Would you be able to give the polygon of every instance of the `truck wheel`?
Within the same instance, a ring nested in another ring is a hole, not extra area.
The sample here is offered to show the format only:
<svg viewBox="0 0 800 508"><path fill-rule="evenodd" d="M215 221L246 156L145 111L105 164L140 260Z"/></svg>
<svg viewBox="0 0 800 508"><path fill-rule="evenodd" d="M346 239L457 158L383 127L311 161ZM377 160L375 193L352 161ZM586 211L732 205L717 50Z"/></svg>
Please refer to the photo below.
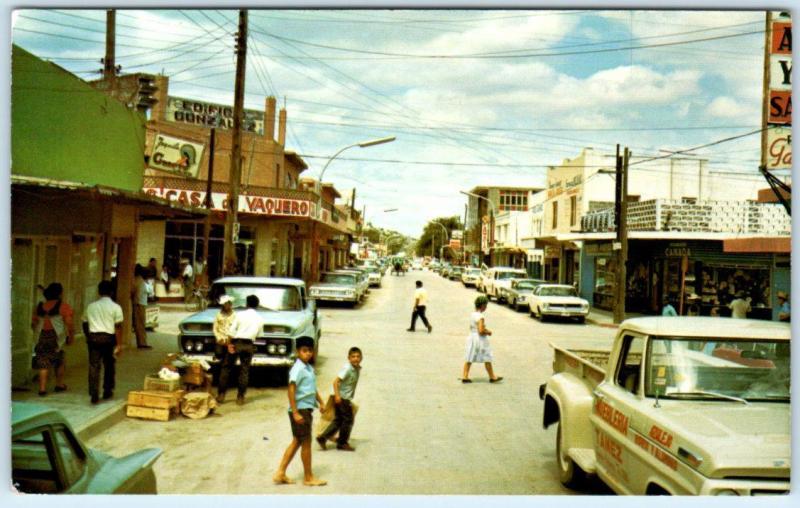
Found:
<svg viewBox="0 0 800 508"><path fill-rule="evenodd" d="M559 479L564 486L573 489L580 487L584 482L587 474L576 464L572 460L567 454L562 438L562 423L560 420L557 427L556 448L556 459L559 471Z"/></svg>

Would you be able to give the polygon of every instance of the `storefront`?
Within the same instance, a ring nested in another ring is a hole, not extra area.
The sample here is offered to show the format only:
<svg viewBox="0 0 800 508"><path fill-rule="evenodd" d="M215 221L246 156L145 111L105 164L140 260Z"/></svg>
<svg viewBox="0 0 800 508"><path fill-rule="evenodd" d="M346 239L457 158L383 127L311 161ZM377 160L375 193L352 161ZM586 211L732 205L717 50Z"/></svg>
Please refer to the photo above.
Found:
<svg viewBox="0 0 800 508"><path fill-rule="evenodd" d="M640 239L629 239L629 257L626 267L626 311L658 314L665 298L682 314L730 316L728 305L741 291L751 301L752 310L748 317L756 319L772 319L774 300L772 295L775 255L771 253L737 253L724 251L724 239L694 240ZM584 278L581 285L583 292L590 292L594 307L611 310L613 303L617 266L611 241L586 241L582 253Z"/></svg>

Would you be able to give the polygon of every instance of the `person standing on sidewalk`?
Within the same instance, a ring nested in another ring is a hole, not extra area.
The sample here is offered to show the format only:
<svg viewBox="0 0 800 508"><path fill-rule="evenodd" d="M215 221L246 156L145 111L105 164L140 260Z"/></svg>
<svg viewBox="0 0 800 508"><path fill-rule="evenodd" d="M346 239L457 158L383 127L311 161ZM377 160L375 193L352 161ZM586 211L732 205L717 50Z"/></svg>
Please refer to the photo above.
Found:
<svg viewBox="0 0 800 508"><path fill-rule="evenodd" d="M428 297L427 292L423 287L422 281L416 280L416 289L414 295L414 305L412 311L411 327L406 331L414 332L417 319L419 317L427 328L429 333L432 333L432 328L426 316L426 309Z"/></svg>
<svg viewBox="0 0 800 508"><path fill-rule="evenodd" d="M56 379L54 391L61 392L67 389L64 383L65 363L64 345L74 343L73 309L62 301L63 287L59 282L53 282L44 289L45 302L40 302L35 309L32 318L32 326L37 342L35 348L34 366L38 369L39 396L45 396L47 392L47 384L49 369L54 368Z"/></svg>
<svg viewBox="0 0 800 508"><path fill-rule="evenodd" d="M141 265L137 264L134 271L134 283L131 291L133 312L133 323L134 331L136 336L137 348L142 349L151 349L152 347L147 344L147 336L145 319L148 302L148 297L147 286L144 279L145 271Z"/></svg>
<svg viewBox="0 0 800 508"><path fill-rule="evenodd" d="M218 387L217 401L223 403L230 373L238 358L240 365L238 380L238 386L237 405L243 405L245 401L245 396L249 380L249 372L254 350L254 341L263 328L264 322L256 310L259 304L259 298L254 295L248 295L246 301L247 309L236 314L230 329L230 334L232 345L226 352L222 363Z"/></svg>
<svg viewBox="0 0 800 508"><path fill-rule="evenodd" d="M751 311L751 307L749 299L745 299L745 291L738 291L734 300L728 305L732 312L732 318L739 319L747 319L747 313Z"/></svg>
<svg viewBox="0 0 800 508"><path fill-rule="evenodd" d="M121 307L111 299L113 288L111 281L102 280L98 286L99 299L88 306L83 319L83 330L87 341L89 360L88 386L92 404L97 404L99 400L99 383L101 363L104 371L103 382L103 400L112 398L115 385L115 358L121 354L123 313Z"/></svg>
<svg viewBox="0 0 800 508"><path fill-rule="evenodd" d="M779 307L778 320L784 322L790 322L790 305L788 301L788 295L783 291L778 291L776 296L778 301Z"/></svg>
<svg viewBox="0 0 800 508"><path fill-rule="evenodd" d="M488 305L488 298L483 295L476 297L475 304L475 312L472 313L470 319L470 334L467 339L465 361L463 368L463 372L462 383L471 383L472 381L469 377L470 368L472 363L479 362L483 362L490 379L490 383L496 383L504 379L495 375L492 365L493 357L489 339L492 333L485 325L484 313Z"/></svg>
<svg viewBox="0 0 800 508"><path fill-rule="evenodd" d="M185 258L180 260L183 267L181 274L181 277L183 285L184 295L184 302L188 303L192 296L194 289L194 273L191 262Z"/></svg>
<svg viewBox="0 0 800 508"><path fill-rule="evenodd" d="M316 439L323 450L327 449L326 440L338 432L337 449L347 451L356 451L349 443L349 438L354 422L352 400L360 376L362 353L358 347L351 347L348 353L348 363L344 365L333 383L335 410L335 419Z"/></svg>

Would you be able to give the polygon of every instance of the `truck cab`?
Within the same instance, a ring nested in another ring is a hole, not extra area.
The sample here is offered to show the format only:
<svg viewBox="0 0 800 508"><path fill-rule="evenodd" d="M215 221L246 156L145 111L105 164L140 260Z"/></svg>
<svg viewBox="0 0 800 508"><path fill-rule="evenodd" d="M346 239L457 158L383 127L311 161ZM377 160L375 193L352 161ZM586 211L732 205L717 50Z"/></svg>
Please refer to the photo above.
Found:
<svg viewBox="0 0 800 508"><path fill-rule="evenodd" d="M578 486L587 474L596 474L618 494L707 495L788 494L791 460L789 387L790 329L787 324L759 321L696 317L635 318L622 323L613 344L555 343L554 374L539 390L544 403L544 428L557 423L556 457L562 484Z"/></svg>

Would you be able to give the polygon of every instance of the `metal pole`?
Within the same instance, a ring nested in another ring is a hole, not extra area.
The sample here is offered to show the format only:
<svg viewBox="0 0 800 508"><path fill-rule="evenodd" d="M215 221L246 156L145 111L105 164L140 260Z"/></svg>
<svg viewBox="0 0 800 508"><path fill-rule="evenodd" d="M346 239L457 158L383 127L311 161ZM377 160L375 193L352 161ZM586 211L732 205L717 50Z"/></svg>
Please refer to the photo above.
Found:
<svg viewBox="0 0 800 508"><path fill-rule="evenodd" d="M209 249L209 243L211 223L211 214L210 212L213 207L212 192L212 188L214 165L215 135L215 128L211 128L210 133L209 146L208 176L207 180L205 201L204 205L209 212L206 216L204 228L203 251L203 260L205 264L204 276L207 285L211 282L209 278L209 269L210 265L208 261Z"/></svg>
<svg viewBox="0 0 800 508"><path fill-rule="evenodd" d="M628 177L629 161L631 154L626 146L624 152L624 156L622 166L622 190L621 194L622 198L621 209L619 224L619 231L621 247L620 250L620 263L618 269L620 273L620 278L621 284L619 288L619 292L620 298L618 308L620 323L625 317L626 300L627 286L627 275L628 243L627 218L627 213L628 203L627 199L628 189Z"/></svg>
<svg viewBox="0 0 800 508"><path fill-rule="evenodd" d="M236 225L238 221L238 210L239 192L241 180L241 130L243 115L243 106L245 83L247 43L247 33L248 17L247 10L239 10L239 27L236 47L237 59L233 119L229 190L228 197L228 208L226 218L224 253L225 262L222 273L232 273L237 261L234 237Z"/></svg>
<svg viewBox="0 0 800 508"><path fill-rule="evenodd" d="M620 145L616 144L615 204L614 208L615 214L615 222L616 240L612 250L614 251L616 263L613 310L613 319L614 323L621 323L624 317L624 312L621 300L621 286L626 282L623 277L621 248L622 234L621 218L623 183L623 168L622 159L620 156Z"/></svg>

